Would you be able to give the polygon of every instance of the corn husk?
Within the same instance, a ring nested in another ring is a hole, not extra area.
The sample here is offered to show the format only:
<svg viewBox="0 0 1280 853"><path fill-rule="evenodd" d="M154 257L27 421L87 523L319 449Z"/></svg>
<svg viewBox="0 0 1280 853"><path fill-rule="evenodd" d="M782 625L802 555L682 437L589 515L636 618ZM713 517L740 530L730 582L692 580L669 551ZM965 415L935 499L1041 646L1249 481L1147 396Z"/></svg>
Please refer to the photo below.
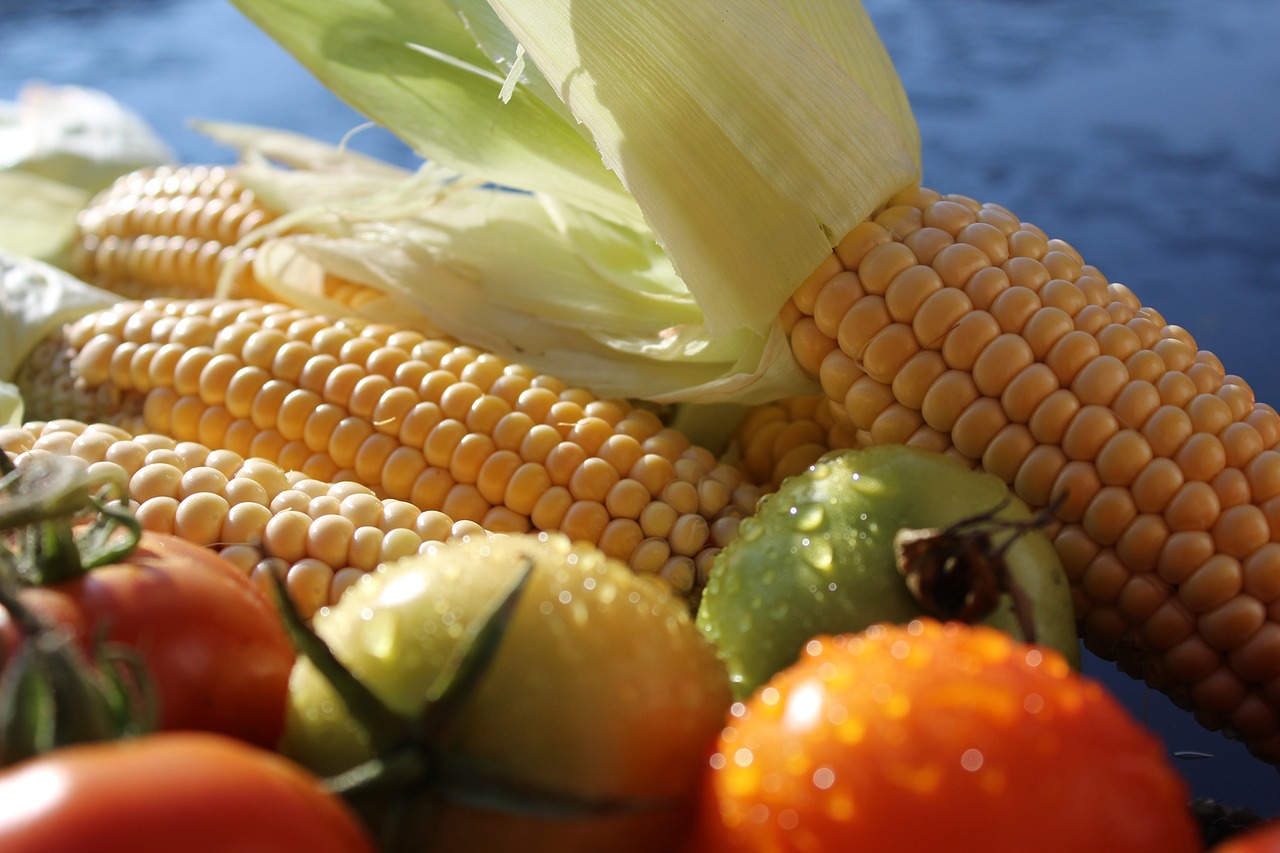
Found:
<svg viewBox="0 0 1280 853"><path fill-rule="evenodd" d="M775 320L784 301L847 231L896 190L919 179L919 142L914 120L888 56L859 3L774 0L734 5L729 15L717 4L543 0L391 0L237 0L237 5L341 97L400 136L438 171L376 195L388 215L345 201L288 207L316 234L263 243L257 268L283 291L305 289L320 267L378 286L461 339L494 348L602 392L667 401L757 401L815 389L794 363Z"/></svg>
<svg viewBox="0 0 1280 853"><path fill-rule="evenodd" d="M118 296L88 285L52 265L0 251L0 424L17 423L22 415L22 401L16 387L11 384L19 368L40 340L62 325L120 300Z"/></svg>

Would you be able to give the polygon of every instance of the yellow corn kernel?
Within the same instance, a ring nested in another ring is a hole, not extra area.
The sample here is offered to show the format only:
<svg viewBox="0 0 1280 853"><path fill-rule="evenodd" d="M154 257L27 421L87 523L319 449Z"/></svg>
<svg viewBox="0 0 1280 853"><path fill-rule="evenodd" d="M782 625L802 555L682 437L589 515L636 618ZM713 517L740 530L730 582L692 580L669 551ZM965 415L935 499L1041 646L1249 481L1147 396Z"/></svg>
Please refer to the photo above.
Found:
<svg viewBox="0 0 1280 853"><path fill-rule="evenodd" d="M1210 725L1229 727L1266 760L1280 761L1280 548L1280 417L1186 333L1086 263L1073 248L999 209L913 187L901 193L848 235L798 289L780 316L794 330L807 330L793 347L798 361L820 379L831 406L842 410L862 443L900 442L916 416L931 433L911 432L1002 477L1032 507L1055 506L1056 520L1049 526L1071 581L1085 641L1095 651L1151 676L1149 683L1192 705ZM760 482L777 456L766 449L786 419L776 409L743 422L744 468ZM861 365L870 350L873 370L851 380L811 365L813 352L839 367L845 359ZM900 328L910 329L915 341L897 341ZM856 296L847 284L858 279L864 292Z"/></svg>

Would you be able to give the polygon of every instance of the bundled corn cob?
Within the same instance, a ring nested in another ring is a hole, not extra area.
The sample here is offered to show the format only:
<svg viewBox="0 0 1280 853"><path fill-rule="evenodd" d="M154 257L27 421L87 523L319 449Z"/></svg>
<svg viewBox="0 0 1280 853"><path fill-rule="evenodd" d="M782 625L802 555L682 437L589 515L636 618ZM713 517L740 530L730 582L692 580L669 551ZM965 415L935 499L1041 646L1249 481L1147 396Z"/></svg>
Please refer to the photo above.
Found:
<svg viewBox="0 0 1280 853"><path fill-rule="evenodd" d="M552 377L452 341L356 320L334 320L285 306L251 301L152 301L122 303L85 317L44 342L26 361L17 381L34 417L110 422L134 432L150 431L248 457L261 457L319 482L359 481L380 497L410 502L421 511L435 510L493 531L560 530L646 572L658 574L689 596L697 595L717 551L736 533L738 519L753 510L761 490L746 483L740 472L661 423L653 413L618 400L599 400Z"/></svg>
<svg viewBox="0 0 1280 853"><path fill-rule="evenodd" d="M835 419L869 443L901 442L954 454L1001 476L1031 507L1056 507L1050 532L1069 574L1086 644L1196 711L1203 724L1236 732L1260 756L1280 762L1280 418L1190 336L1083 260L1072 247L994 205L916 187L899 193L849 233L785 305L781 316L798 361L821 381Z"/></svg>
<svg viewBox="0 0 1280 853"><path fill-rule="evenodd" d="M1070 574L1087 644L1196 710L1206 726L1232 728L1268 757L1280 757L1280 604L1280 546L1273 542L1280 419L1190 337L1084 262L1072 248L998 207L916 188L900 194L848 235L787 303L782 316L798 361L820 380L830 405L792 399L756 409L738 432L745 477L768 490L830 448L899 441L949 453L999 474L1032 506L1045 506L1067 493L1051 531ZM499 529L566 526L692 592L733 522L716 519L718 498L700 506L659 499L667 486L612 466L622 485L589 489L596 510L569 491L569 479L482 429L472 430L459 402L449 418L452 439L482 460L427 451L427 431L394 418L443 404L443 393L422 386L447 352L478 352L400 332L395 349L427 356L417 378L392 392L393 427L375 426L377 403L343 400L369 372L382 376L363 385L391 391L398 367L368 363L372 341L339 356L348 337L365 337L356 324L327 337L316 317L283 335L302 315L278 306L248 320L280 332L272 347L293 340L278 359L260 335L247 353L248 328L225 334L201 318L242 310L205 302L179 312L151 302L164 343L114 313L79 364L78 380L62 368L86 340L50 344L27 363L51 365L50 376L28 384L58 398L48 416L100 419L263 456L322 480L355 477L388 495ZM164 178L127 177L84 218L87 247L126 220L140 231L190 232L199 217L156 214L155 209L190 210L231 193L226 175L193 169ZM501 449L502 465L537 481L533 499L478 478L486 454ZM708 517L720 525L710 550L666 541L680 518L701 533ZM201 389L201 376L211 362L210 383L253 390L252 403ZM94 253L105 270L123 266L124 243L97 243ZM610 418L645 421L643 443L661 431L646 413L623 406ZM468 381L468 396L504 398L509 410L519 397ZM616 486L613 505L631 488L636 498L619 518L602 498ZM714 491L732 493L742 482L722 469ZM187 195L183 204L142 201L156 192ZM181 381L155 383L185 358ZM487 373L504 375L509 366L486 355ZM399 476L381 477L394 445ZM743 492L730 516L750 511L753 498ZM168 281L190 281L191 271L173 264ZM352 448L373 441L360 471ZM555 390L530 414L546 418ZM666 506L636 515L640 503Z"/></svg>
<svg viewBox="0 0 1280 853"><path fill-rule="evenodd" d="M125 484L128 497L144 529L172 533L216 550L250 575L264 579L267 572L279 574L301 615L308 618L320 607L331 604L359 577L381 564L421 551L428 545L476 530L473 522L454 522L440 511L421 511L408 502L375 497L372 490L355 482L324 483L270 462L154 433L132 434L118 427L61 419L0 428L0 447L20 467L29 457L50 454L81 460L95 480Z"/></svg>

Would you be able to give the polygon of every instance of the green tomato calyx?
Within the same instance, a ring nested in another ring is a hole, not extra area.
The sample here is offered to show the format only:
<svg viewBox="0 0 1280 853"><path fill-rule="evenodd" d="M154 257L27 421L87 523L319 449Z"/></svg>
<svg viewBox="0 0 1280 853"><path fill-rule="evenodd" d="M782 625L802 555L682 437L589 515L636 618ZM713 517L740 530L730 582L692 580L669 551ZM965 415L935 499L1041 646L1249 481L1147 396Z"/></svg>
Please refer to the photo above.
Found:
<svg viewBox="0 0 1280 853"><path fill-rule="evenodd" d="M72 631L44 618L22 599L22 589L68 581L97 566L119 562L135 549L141 536L141 525L123 502L108 502L123 494L123 484L97 481L72 459L49 456L28 458L20 468L0 451L0 605L4 635L0 639L0 765L6 765L72 744L114 739L151 732L157 724L157 711L148 674L136 652L99 640L89 656L82 652Z"/></svg>

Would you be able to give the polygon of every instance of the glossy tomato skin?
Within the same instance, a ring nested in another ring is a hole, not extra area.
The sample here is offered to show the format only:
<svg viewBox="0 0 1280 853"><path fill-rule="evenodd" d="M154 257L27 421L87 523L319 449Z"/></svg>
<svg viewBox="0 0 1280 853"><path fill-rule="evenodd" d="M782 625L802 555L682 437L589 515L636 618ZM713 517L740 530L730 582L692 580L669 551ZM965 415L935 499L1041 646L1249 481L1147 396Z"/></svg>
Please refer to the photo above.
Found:
<svg viewBox="0 0 1280 853"><path fill-rule="evenodd" d="M181 732L65 748L14 766L0 777L0 848L8 853L135 853L141 851L196 853L286 853L371 853L375 848L362 825L342 800L324 790L315 777L280 755L213 733Z"/></svg>
<svg viewBox="0 0 1280 853"><path fill-rule="evenodd" d="M235 567L206 548L167 534L145 532L137 549L123 562L94 569L78 578L48 587L23 590L23 601L49 621L64 626L89 652L98 637L136 649L144 660L159 706L159 728L166 730L201 730L228 734L264 747L275 747L283 730L289 677L296 655L282 622L266 594ZM12 625L2 632L11 635Z"/></svg>
<svg viewBox="0 0 1280 853"><path fill-rule="evenodd" d="M862 633L812 638L801 657L743 703L734 704L704 781L702 808L686 853L840 853L864 851L1023 853L1199 853L1201 835L1187 808L1189 793L1161 744L1098 683L1075 674L1064 657L1048 647L1019 644L993 627L914 620L906 626L877 625Z"/></svg>

